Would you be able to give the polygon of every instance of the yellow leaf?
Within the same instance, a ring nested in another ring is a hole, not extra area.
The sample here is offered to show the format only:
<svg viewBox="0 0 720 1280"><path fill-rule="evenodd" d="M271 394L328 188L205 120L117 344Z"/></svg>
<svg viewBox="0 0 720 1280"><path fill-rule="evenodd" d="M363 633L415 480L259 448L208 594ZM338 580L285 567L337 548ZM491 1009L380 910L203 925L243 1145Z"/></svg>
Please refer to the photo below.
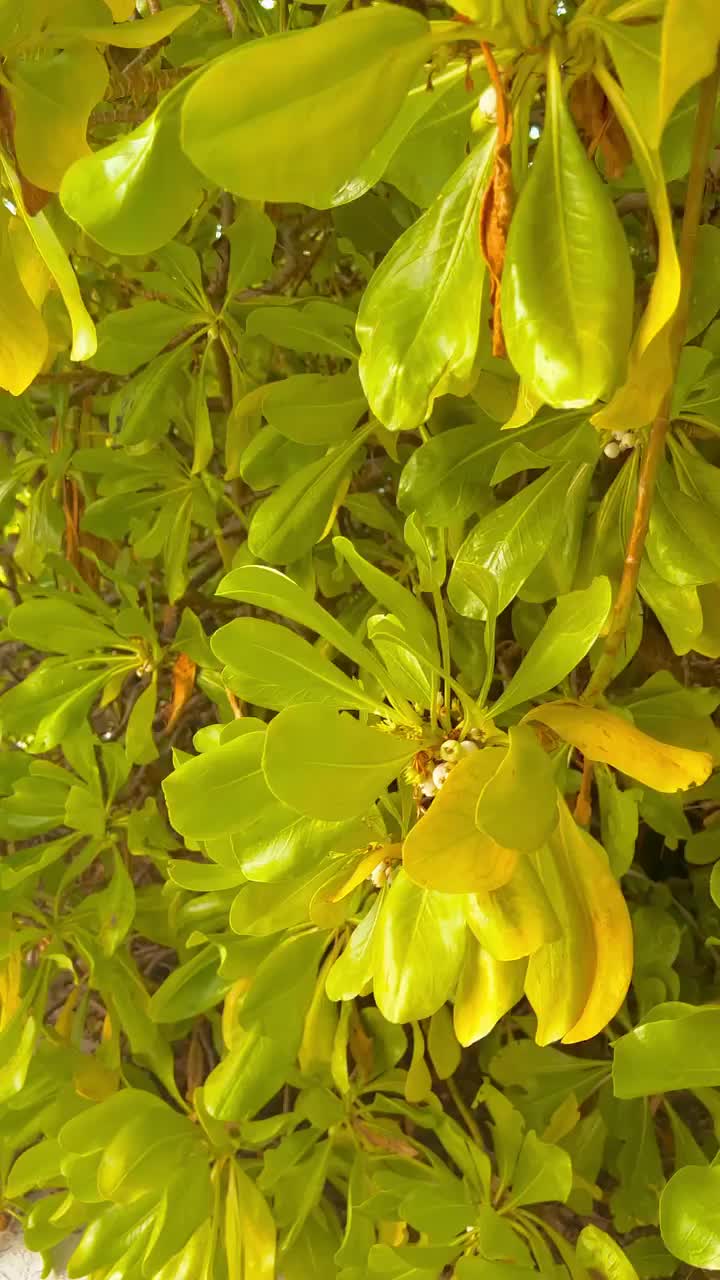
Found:
<svg viewBox="0 0 720 1280"><path fill-rule="evenodd" d="M558 939L560 932L559 923L538 875L529 859L519 858L511 880L494 890L480 891L468 898L467 923L481 944L497 959L503 961L515 960L532 954L543 944Z"/></svg>
<svg viewBox="0 0 720 1280"><path fill-rule="evenodd" d="M468 893L497 887L510 879L517 861L517 852L501 846L475 826L475 811L479 794L500 763L504 753L502 749L488 747L466 757L455 766L428 811L410 832L403 845L403 862L408 876L418 885L448 893Z"/></svg>
<svg viewBox="0 0 720 1280"><path fill-rule="evenodd" d="M3 282L0 297L0 386L17 396L24 392L42 368L48 348L48 334L43 318L24 287L16 265L9 237L8 224L9 216L3 213L0 228L0 276Z"/></svg>
<svg viewBox="0 0 720 1280"><path fill-rule="evenodd" d="M505 962L496 960L470 935L454 1004L454 1028L459 1043L466 1047L488 1035L497 1023L521 998L527 961L523 960Z"/></svg>
<svg viewBox="0 0 720 1280"><path fill-rule="evenodd" d="M666 123L674 107L683 95L698 81L710 75L714 68L720 34L720 7L716 0L666 0L661 37L661 58L657 133L652 142L658 147Z"/></svg>
<svg viewBox="0 0 720 1280"><path fill-rule="evenodd" d="M670 793L704 783L712 771L712 760L709 754L678 747L658 741L638 729L628 721L612 713L568 700L545 704L532 710L524 719L545 724L560 738L574 746L591 760L609 765L657 791Z"/></svg>

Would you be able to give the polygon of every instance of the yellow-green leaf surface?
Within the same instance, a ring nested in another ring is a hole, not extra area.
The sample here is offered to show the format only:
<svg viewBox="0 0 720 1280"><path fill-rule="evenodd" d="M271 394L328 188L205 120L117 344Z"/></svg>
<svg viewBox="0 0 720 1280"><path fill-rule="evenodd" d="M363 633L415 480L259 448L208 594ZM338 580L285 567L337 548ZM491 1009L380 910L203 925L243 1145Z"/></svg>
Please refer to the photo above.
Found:
<svg viewBox="0 0 720 1280"><path fill-rule="evenodd" d="M615 79L603 67L596 67L595 74L631 144L634 160L640 172L654 219L658 245L657 265L648 300L633 339L626 382L617 391L607 406L593 416L593 424L606 430L637 429L651 421L667 388L671 374L670 345L670 324L678 305L681 281L672 217L660 155L649 146L639 127L625 95Z"/></svg>
<svg viewBox="0 0 720 1280"><path fill-rule="evenodd" d="M202 198L203 180L184 155L179 142L180 110L191 83L192 77L171 90L143 124L107 147L75 163L64 176L59 196L66 212L106 249L123 254L149 253L169 241L193 212Z"/></svg>
<svg viewBox="0 0 720 1280"><path fill-rule="evenodd" d="M142 49L167 38L182 24L190 19L199 9L198 5L168 7L141 20L97 25L52 25L47 38L55 43L61 41L66 44L80 40L130 49Z"/></svg>
<svg viewBox="0 0 720 1280"><path fill-rule="evenodd" d="M365 393L373 411L387 428L398 431L416 428L428 417L436 397L464 383L471 373L478 344L485 266L480 249L477 224L482 197L489 178L495 134L490 130L448 183L427 212L398 239L373 277L362 299L356 330L362 350L359 369Z"/></svg>
<svg viewBox="0 0 720 1280"><path fill-rule="evenodd" d="M299 813L318 818L342 820L363 814L419 750L419 743L362 724L354 718L317 705L287 707L268 725L263 758L263 766L267 783L274 795Z"/></svg>
<svg viewBox="0 0 720 1280"><path fill-rule="evenodd" d="M300 202L319 208L329 207L339 187L353 177L363 160L391 123L432 47L431 29L424 17L404 7L381 4L356 10L309 29L248 42L210 65L188 96L183 115L183 145L192 162L215 183L249 199ZM298 145L297 126L302 120L302 146Z"/></svg>
<svg viewBox="0 0 720 1280"><path fill-rule="evenodd" d="M12 99L15 116L14 143L19 166L25 176L36 185L49 191L58 191L64 174L72 163L89 153L86 134L90 112L103 97L109 79L104 58L92 46L80 45L16 63L12 70Z"/></svg>
<svg viewBox="0 0 720 1280"><path fill-rule="evenodd" d="M663 14L660 59L660 81L658 95L658 107L653 144L658 146L665 125L675 105L690 87L713 71L720 37L720 9L714 0L694 0L691 5L682 0L667 0Z"/></svg>
<svg viewBox="0 0 720 1280"><path fill-rule="evenodd" d="M94 354L97 348L97 339L95 326L83 302L76 276L65 251L44 213L40 212L31 217L26 213L20 185L16 175L7 160L2 157L2 166L11 189L16 208L26 224L39 255L43 259L61 294L70 318L73 338L70 358L79 361L87 359Z"/></svg>
<svg viewBox="0 0 720 1280"><path fill-rule="evenodd" d="M2 290L0 294L0 386L17 397L23 393L41 370L48 351L48 335L44 320L22 283L15 261L9 235L10 216L3 208L0 214L0 270L2 277Z"/></svg>
<svg viewBox="0 0 720 1280"><path fill-rule="evenodd" d="M517 863L511 880L494 890L479 891L467 898L467 920L470 928L484 948L498 960L509 961L530 955L545 943L556 940L561 932L558 920L531 860L523 857Z"/></svg>
<svg viewBox="0 0 720 1280"><path fill-rule="evenodd" d="M484 786L477 801L475 820L478 827L497 843L520 852L530 852L543 845L557 822L557 792L552 761L540 745L536 733L529 726L520 724L509 729L509 746L497 769Z"/></svg>
<svg viewBox="0 0 720 1280"><path fill-rule="evenodd" d="M597 577L589 588L559 597L556 605L516 672L490 712L493 717L558 685L584 658L597 638L607 618L612 602L611 588L607 577Z"/></svg>
<svg viewBox="0 0 720 1280"><path fill-rule="evenodd" d="M403 844L403 862L408 876L417 884L451 894L460 894L495 888L511 878L517 859L516 851L501 846L476 826L475 813L479 794L500 763L504 753L499 749L487 748L464 757L453 769L429 809L410 831Z"/></svg>
<svg viewBox="0 0 720 1280"><path fill-rule="evenodd" d="M707 753L685 749L660 742L642 732L627 720L610 712L569 701L559 701L534 708L525 718L546 725L559 737L570 743L590 759L609 765L658 791L670 793L704 783L712 769L712 757Z"/></svg>
<svg viewBox="0 0 720 1280"><path fill-rule="evenodd" d="M586 405L609 395L624 378L632 324L633 277L627 241L609 195L579 139L564 98L559 68L554 54L549 57L544 130L510 227L502 284L502 317L509 359L526 384L552 406L571 408Z"/></svg>
<svg viewBox="0 0 720 1280"><path fill-rule="evenodd" d="M498 960L482 947L474 936L469 937L454 1003L454 1027L459 1043L465 1047L487 1036L497 1023L522 997L526 965L523 959L507 961Z"/></svg>
<svg viewBox="0 0 720 1280"><path fill-rule="evenodd" d="M455 986L465 950L466 929L462 899L448 894L436 893L415 885L401 868L382 900L373 937L373 963L375 1000L383 1016L391 1022L405 1022L431 1016L446 1000Z"/></svg>

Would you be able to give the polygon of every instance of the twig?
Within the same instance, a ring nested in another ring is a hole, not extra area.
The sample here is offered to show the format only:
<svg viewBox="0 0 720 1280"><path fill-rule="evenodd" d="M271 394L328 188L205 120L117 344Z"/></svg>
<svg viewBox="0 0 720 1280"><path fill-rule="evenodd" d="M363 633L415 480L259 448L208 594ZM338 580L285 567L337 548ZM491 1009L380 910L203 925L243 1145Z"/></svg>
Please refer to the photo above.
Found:
<svg viewBox="0 0 720 1280"><path fill-rule="evenodd" d="M592 815L592 793L593 763L589 758L584 757L581 785L578 794L574 811L574 820L583 827L589 827Z"/></svg>
<svg viewBox="0 0 720 1280"><path fill-rule="evenodd" d="M670 424L673 390L687 325L690 293L705 186L708 157L712 140L714 112L720 78L720 62L712 74L703 82L695 129L685 208L680 238L679 257L681 272L681 291L670 338L672 369L670 382L650 431L647 448L643 459L633 520L626 550L623 572L602 654L582 697L587 702L601 696L614 677L617 659L624 642L637 587L659 467L664 456L666 439Z"/></svg>
<svg viewBox="0 0 720 1280"><path fill-rule="evenodd" d="M236 27L236 19L228 0L218 0L218 7L225 21L231 36L234 36Z"/></svg>

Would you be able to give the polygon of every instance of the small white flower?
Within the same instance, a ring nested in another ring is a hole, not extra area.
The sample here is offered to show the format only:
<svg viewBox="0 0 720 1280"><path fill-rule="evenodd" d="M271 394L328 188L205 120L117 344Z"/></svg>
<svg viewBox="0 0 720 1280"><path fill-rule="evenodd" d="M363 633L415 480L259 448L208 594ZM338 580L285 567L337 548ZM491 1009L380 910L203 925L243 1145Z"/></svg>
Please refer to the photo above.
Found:
<svg viewBox="0 0 720 1280"><path fill-rule="evenodd" d="M636 441L635 434L631 431L627 431L622 434L620 441L620 446L622 450L627 450L635 447Z"/></svg>
<svg viewBox="0 0 720 1280"><path fill-rule="evenodd" d="M604 453L606 457L613 459L618 458L620 451L620 446L616 440L611 440L604 448Z"/></svg>
<svg viewBox="0 0 720 1280"><path fill-rule="evenodd" d="M437 792L437 787L432 779L428 779L422 783L420 788L422 795L428 798L432 798Z"/></svg>

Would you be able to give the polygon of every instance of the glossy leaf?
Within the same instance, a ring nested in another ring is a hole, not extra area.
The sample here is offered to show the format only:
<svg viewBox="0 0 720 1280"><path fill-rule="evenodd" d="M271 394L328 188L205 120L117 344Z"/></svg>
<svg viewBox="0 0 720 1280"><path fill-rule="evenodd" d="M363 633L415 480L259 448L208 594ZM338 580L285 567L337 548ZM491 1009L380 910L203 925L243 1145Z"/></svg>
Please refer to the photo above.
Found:
<svg viewBox="0 0 720 1280"><path fill-rule="evenodd" d="M557 822L557 790L552 762L540 745L533 730L522 724L509 729L509 745L498 767L483 787L478 798L474 819L479 829L500 845L522 852L532 852L544 844Z"/></svg>
<svg viewBox="0 0 720 1280"><path fill-rule="evenodd" d="M381 904L373 941L374 994L380 1013L391 1022L405 1022L430 1016L446 1001L457 980L464 953L466 930L462 905L458 898L419 887L400 869Z"/></svg>
<svg viewBox="0 0 720 1280"><path fill-rule="evenodd" d="M545 690L556 687L586 656L605 624L613 600L608 578L598 577L588 589L573 592L560 598L518 669L490 712L493 717L537 696Z"/></svg>
<svg viewBox="0 0 720 1280"><path fill-rule="evenodd" d="M510 360L525 383L549 404L568 408L590 404L609 395L623 380L631 334L633 281L627 242L611 201L578 138L563 93L557 60L549 55L545 125L528 180L523 189L510 228L502 285L503 327Z"/></svg>
<svg viewBox="0 0 720 1280"><path fill-rule="evenodd" d="M676 1257L693 1267L715 1269L720 1268L720 1169L685 1167L677 1171L664 1189L660 1203L660 1224L664 1242Z"/></svg>
<svg viewBox="0 0 720 1280"><path fill-rule="evenodd" d="M15 149L22 173L39 187L49 191L58 191L65 172L72 163L89 153L86 134L90 112L103 97L107 86L108 75L104 60L95 48L79 45L68 49L19 62L14 69L12 95L15 117Z"/></svg>
<svg viewBox="0 0 720 1280"><path fill-rule="evenodd" d="M109 146L75 163L67 172L62 182L60 196L65 211L91 236L106 249L123 254L149 253L169 241L196 208L202 196L202 179L184 155L179 142L180 112L191 83L187 79L169 92L144 123Z"/></svg>
<svg viewBox="0 0 720 1280"><path fill-rule="evenodd" d="M368 810L377 797L408 763L417 750L417 744L405 738L363 725L348 715L340 715L325 707L304 705L286 708L271 723L267 732L263 757L263 769L270 789L280 800L308 816L330 820L342 819L359 815Z"/></svg>
<svg viewBox="0 0 720 1280"><path fill-rule="evenodd" d="M475 230L483 191L488 182L494 138L489 133L454 175L428 212L400 238L383 262L364 295L358 318L358 337L361 347L360 374L370 407L384 425L395 432L416 428L428 417L435 397L468 382L478 345L484 264Z"/></svg>
<svg viewBox="0 0 720 1280"><path fill-rule="evenodd" d="M246 44L208 67L188 98L183 121L183 145L192 162L215 183L249 199L299 202L322 208L330 206L337 188L350 177L393 120L419 67L426 61L432 47L429 25L418 13L387 5L350 13L316 27ZM302 110L304 144L301 155L292 138L297 111Z"/></svg>

